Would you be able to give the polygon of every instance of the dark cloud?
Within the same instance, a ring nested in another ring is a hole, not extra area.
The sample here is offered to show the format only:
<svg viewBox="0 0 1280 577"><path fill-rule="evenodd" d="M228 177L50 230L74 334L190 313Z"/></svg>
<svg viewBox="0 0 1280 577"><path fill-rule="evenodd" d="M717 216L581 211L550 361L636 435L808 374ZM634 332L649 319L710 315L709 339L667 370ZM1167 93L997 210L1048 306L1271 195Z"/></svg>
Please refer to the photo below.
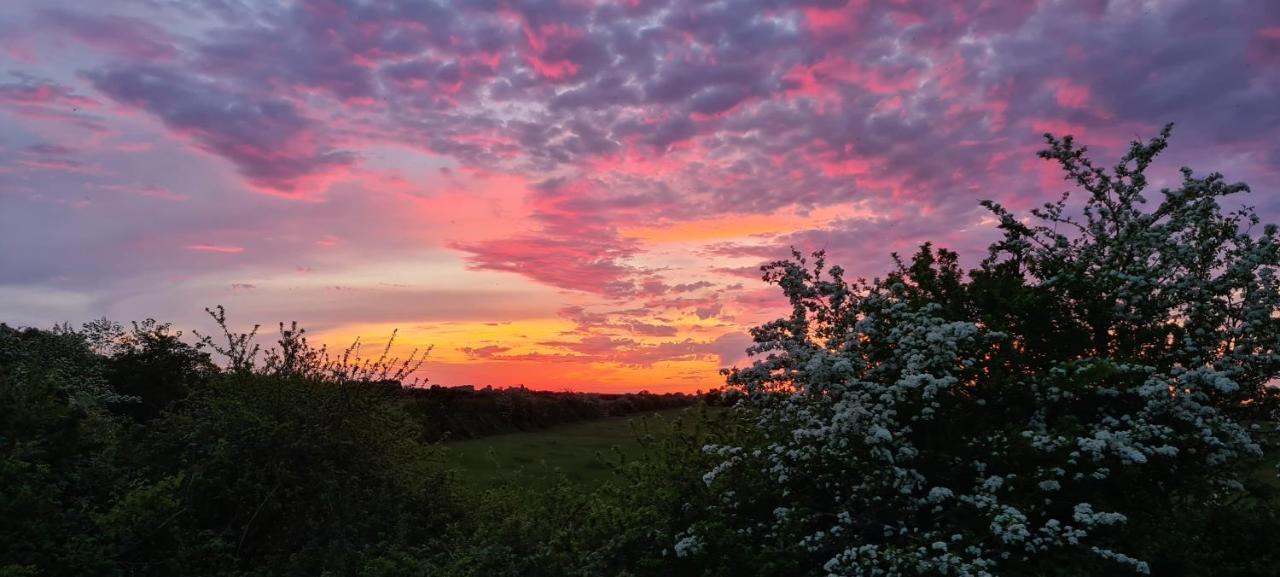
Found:
<svg viewBox="0 0 1280 577"><path fill-rule="evenodd" d="M625 333L639 336L656 337L667 337L676 336L679 332L676 327L665 324L656 324L628 317L637 316L649 316L649 311L645 309L615 310L604 312L589 311L582 305L564 306L560 311L560 316L575 323L574 334L583 335L587 334L610 335Z"/></svg>
<svg viewBox="0 0 1280 577"><path fill-rule="evenodd" d="M29 145L25 147L25 151L39 155L56 156L69 156L76 153L76 149L64 145L49 143L42 143Z"/></svg>
<svg viewBox="0 0 1280 577"><path fill-rule="evenodd" d="M510 350L512 348L495 345L489 345L481 347L461 347L458 350L473 358L488 359Z"/></svg>
<svg viewBox="0 0 1280 577"><path fill-rule="evenodd" d="M252 96L166 68L149 66L130 66L91 71L84 73L96 89L119 103L144 110L158 117L171 130L191 140L196 146L231 161L250 183L285 193L305 193L305 181L348 166L354 162L354 154L330 146L316 124L288 100Z"/></svg>

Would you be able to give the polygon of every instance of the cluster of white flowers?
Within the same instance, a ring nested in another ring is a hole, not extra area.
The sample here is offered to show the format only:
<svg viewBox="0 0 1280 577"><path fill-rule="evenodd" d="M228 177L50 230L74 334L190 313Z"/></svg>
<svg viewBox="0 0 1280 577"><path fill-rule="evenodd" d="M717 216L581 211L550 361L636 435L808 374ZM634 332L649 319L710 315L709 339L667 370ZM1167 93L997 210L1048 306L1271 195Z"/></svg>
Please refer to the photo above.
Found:
<svg viewBox="0 0 1280 577"><path fill-rule="evenodd" d="M992 203L1007 237L995 246L982 271L992 277L1012 261L1020 290L1056 302L1039 323L1002 320L1003 310L958 313L927 286L948 271L929 247L887 281L849 286L838 267L808 269L805 261L775 263L766 275L791 297L794 315L758 328L751 352L764 357L729 378L772 441L764 448L708 447L725 458L703 480L718 491L757 491L752 500L774 504L760 523L770 535L793 535L798 547L815 555L828 575L995 575L1002 566L1073 556L1148 572L1147 563L1111 549L1108 538L1127 523L1124 499L1111 489L1130 479L1149 479L1177 466L1209 470L1260 453L1259 445L1231 412L1280 370L1280 283L1273 271L1280 263L1274 226L1259 237L1221 231L1250 218L1246 213L1221 214L1214 199L1240 190L1217 177L1187 179L1154 213L1141 212L1142 170L1163 147L1165 136L1135 147L1113 176L1094 169L1065 141L1054 141L1051 153L1091 195L1079 221L1067 216L1065 200L1034 212L1051 226L1030 227ZM771 481L765 487L735 488L721 476L747 466Z"/></svg>
<svg viewBox="0 0 1280 577"><path fill-rule="evenodd" d="M696 534L681 534L674 546L674 551L677 557L688 557L701 551L703 547L703 543Z"/></svg>

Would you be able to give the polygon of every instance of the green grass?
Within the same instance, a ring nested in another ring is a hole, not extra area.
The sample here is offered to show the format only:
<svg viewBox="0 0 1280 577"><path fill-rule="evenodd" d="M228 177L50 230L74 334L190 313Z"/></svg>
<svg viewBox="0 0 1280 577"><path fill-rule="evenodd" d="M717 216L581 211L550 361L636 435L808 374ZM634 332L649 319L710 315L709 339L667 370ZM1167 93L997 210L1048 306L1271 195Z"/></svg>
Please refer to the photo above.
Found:
<svg viewBox="0 0 1280 577"><path fill-rule="evenodd" d="M469 440L444 443L445 459L458 473L462 482L475 486L490 486L506 479L518 479L523 483L543 485L552 483L561 476L576 484L591 485L606 479L613 473L608 461L616 462L620 455L631 456L640 450L636 430L659 430L690 409L680 408L559 426L541 431L498 435Z"/></svg>

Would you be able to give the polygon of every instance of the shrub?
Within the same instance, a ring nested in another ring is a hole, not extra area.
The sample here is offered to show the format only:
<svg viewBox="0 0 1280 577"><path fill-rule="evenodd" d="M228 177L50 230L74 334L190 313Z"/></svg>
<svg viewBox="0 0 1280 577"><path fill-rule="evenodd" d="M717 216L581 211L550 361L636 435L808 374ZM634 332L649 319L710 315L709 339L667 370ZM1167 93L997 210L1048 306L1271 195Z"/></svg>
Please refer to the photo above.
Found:
<svg viewBox="0 0 1280 577"><path fill-rule="evenodd" d="M1181 186L1164 192L1155 210L1145 210L1146 169L1167 144L1168 128L1149 143L1135 143L1112 171L1095 166L1072 140L1049 137L1042 157L1055 161L1085 193L1082 205L1068 204L1068 196L1033 211L1025 221L994 202L986 202L1004 234L978 268L964 276L955 253L927 245L883 279L850 282L819 253L812 265L799 255L764 267L764 280L779 285L793 307L790 316L753 329L755 364L728 374L729 385L756 411L766 443L709 445L719 463L705 478L715 496L705 518L693 523L676 545L682 554L714 568L740 551L768 551L755 575L1073 575L1188 571L1207 547L1232 546L1185 522L1259 502L1248 486L1262 446L1249 429L1275 405L1269 383L1280 367L1280 285L1275 274L1280 262L1275 226L1262 227L1250 207L1224 213L1219 199L1248 190L1215 174L1199 177L1184 168ZM1189 531L1196 540L1160 546L1172 526ZM1274 543L1278 527L1253 539ZM1274 523L1275 515L1254 516L1255 523Z"/></svg>
<svg viewBox="0 0 1280 577"><path fill-rule="evenodd" d="M353 574L372 558L403 556L409 549L438 549L462 514L462 498L433 447L420 443L421 429L400 403L398 382L388 387L387 377L399 378L410 365L383 357L365 362L350 354L334 359L307 344L297 327L283 328L277 346L260 356L251 334L227 334L228 368L218 369L204 350L185 344L166 326L148 320L127 333L112 323L98 320L79 332L63 326L51 331L0 326L0 575L294 575ZM226 328L220 308L214 318Z"/></svg>
<svg viewBox="0 0 1280 577"><path fill-rule="evenodd" d="M439 542L460 513L457 491L433 449L420 443L421 429L396 400L400 388L385 386L412 371L420 360L398 361L387 356L361 361L354 347L336 359L309 344L302 329L281 325L277 345L261 354L252 340L256 331L239 335L228 330L222 308L209 311L224 333L225 346L214 346L212 338L202 337L201 343L227 357L229 369L219 372L146 429L140 440L146 448L146 484L137 489L169 505L165 514L125 512L122 520L163 518L162 524L148 524L141 541L123 545L118 554L122 564L150 574L203 575L240 571L273 575L351 574L369 552Z"/></svg>
<svg viewBox="0 0 1280 577"><path fill-rule="evenodd" d="M102 359L105 378L110 389L116 393L131 398L132 402L117 404L115 408L119 412L140 420L155 418L188 395L218 371L209 354L181 340L182 331L173 331L170 324L157 322L153 319L131 323L131 330L126 332L120 325L103 319L86 324L82 333Z"/></svg>
<svg viewBox="0 0 1280 577"><path fill-rule="evenodd" d="M115 465L121 428L107 409L126 400L108 388L102 360L94 354L84 336L64 326L53 330L15 329L0 323L0 574L40 574L41 569L60 568L54 574L96 574L109 564L109 544L96 532L92 513L106 507L120 479Z"/></svg>

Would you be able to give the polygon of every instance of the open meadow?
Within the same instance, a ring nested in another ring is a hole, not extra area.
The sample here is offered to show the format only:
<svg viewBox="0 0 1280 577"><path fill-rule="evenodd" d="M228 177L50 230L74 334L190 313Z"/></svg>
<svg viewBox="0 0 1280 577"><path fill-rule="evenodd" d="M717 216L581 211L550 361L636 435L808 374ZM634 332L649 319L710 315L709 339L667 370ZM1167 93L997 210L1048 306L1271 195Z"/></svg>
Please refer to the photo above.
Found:
<svg viewBox="0 0 1280 577"><path fill-rule="evenodd" d="M608 478L613 474L614 464L635 456L640 449L641 436L669 431L674 419L696 417L695 408L680 408L557 426L542 431L510 433L460 441L442 443L447 466L454 468L463 482L477 486L491 486L496 482L518 480L534 485L544 485L563 479L586 488Z"/></svg>

